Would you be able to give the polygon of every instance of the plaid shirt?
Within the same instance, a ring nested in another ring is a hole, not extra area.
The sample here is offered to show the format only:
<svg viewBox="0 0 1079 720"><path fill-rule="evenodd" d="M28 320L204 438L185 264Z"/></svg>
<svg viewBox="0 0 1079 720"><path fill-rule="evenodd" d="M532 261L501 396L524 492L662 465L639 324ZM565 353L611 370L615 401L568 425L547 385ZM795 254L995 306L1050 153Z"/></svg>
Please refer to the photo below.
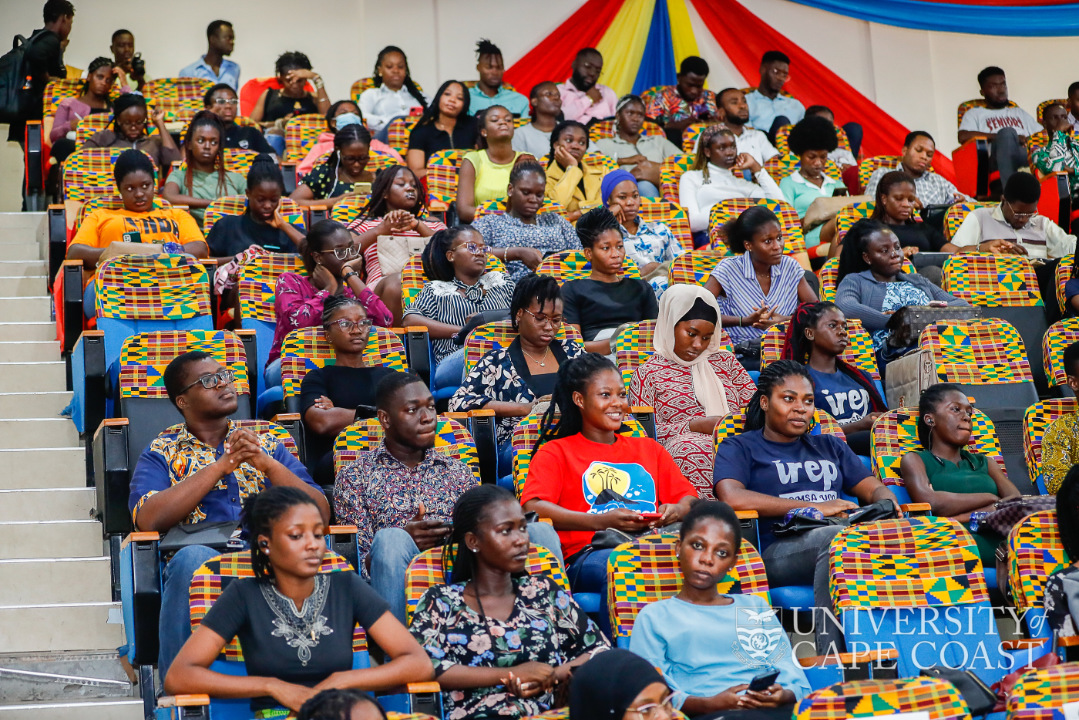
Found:
<svg viewBox="0 0 1079 720"><path fill-rule="evenodd" d="M956 202L956 194L962 195L952 183L937 173L930 171L914 178L916 195L923 205L949 205ZM874 171L869 180L863 194L871 197L875 197L877 187L881 179L886 173L894 171L905 171L901 162L895 168L882 167Z"/></svg>
<svg viewBox="0 0 1079 720"><path fill-rule="evenodd" d="M358 566L363 577L369 577L365 561L376 533L383 528L402 528L414 518L421 502L425 510L425 519L451 520L454 506L460 495L477 484L477 479L467 464L432 448L428 449L422 462L414 468L409 467L389 453L383 440L376 448L364 452L338 474L334 490L335 513L340 523L357 525Z"/></svg>
<svg viewBox="0 0 1079 720"><path fill-rule="evenodd" d="M677 91L677 86L664 86L662 91L653 95L648 104L646 115L650 118L664 124L670 122L705 116L714 116L718 115L715 92L705 89L697 102L691 104L679 95Z"/></svg>

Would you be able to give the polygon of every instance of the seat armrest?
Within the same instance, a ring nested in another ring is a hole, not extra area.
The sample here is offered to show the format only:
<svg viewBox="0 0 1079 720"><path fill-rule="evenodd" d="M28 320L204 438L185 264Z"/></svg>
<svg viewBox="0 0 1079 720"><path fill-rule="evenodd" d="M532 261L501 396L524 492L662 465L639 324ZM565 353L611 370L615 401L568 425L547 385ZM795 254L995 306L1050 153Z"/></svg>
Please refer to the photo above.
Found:
<svg viewBox="0 0 1079 720"><path fill-rule="evenodd" d="M159 656L159 631L161 604L161 562L158 546L161 535L156 532L134 532L129 534L122 544L121 556L125 562L124 573L130 573L131 596L125 604L130 606L130 623L128 641L134 645L133 666L147 666L156 664ZM128 618L128 607L124 608L126 626Z"/></svg>
<svg viewBox="0 0 1079 720"><path fill-rule="evenodd" d="M648 435L655 441L656 437L655 410L649 406L634 406L630 408L630 412L633 416L642 426Z"/></svg>
<svg viewBox="0 0 1079 720"><path fill-rule="evenodd" d="M129 437L129 420L125 418L110 418L103 421L98 427L92 439L93 477L97 501L97 514L105 536L132 532L133 526L128 506L131 476L133 469L128 447Z"/></svg>
<svg viewBox="0 0 1079 720"><path fill-rule="evenodd" d="M309 227L319 221L330 218L331 207L327 205L318 205L316 206L309 206L307 209L309 213Z"/></svg>
<svg viewBox="0 0 1079 720"><path fill-rule="evenodd" d="M329 548L346 559L357 572L359 572L357 539L358 529L357 525L330 525L327 534L327 539Z"/></svg>
<svg viewBox="0 0 1079 720"><path fill-rule="evenodd" d="M497 421L493 410L480 409L468 412L468 423L472 436L475 441L481 469L481 480L483 484L495 484L499 475L498 460L497 429Z"/></svg>
<svg viewBox="0 0 1079 720"><path fill-rule="evenodd" d="M47 275L47 282L51 283L62 266L66 254L67 242L67 234L65 212L65 206L61 204L50 204L47 208L48 249L49 269Z"/></svg>
<svg viewBox="0 0 1079 720"><path fill-rule="evenodd" d="M932 514L932 506L928 503L911 503L900 505L900 510L905 513L908 517L929 516Z"/></svg>
<svg viewBox="0 0 1079 720"><path fill-rule="evenodd" d="M209 696L204 694L187 694L189 695L161 696L158 700L159 707L184 707L207 706L210 702Z"/></svg>
<svg viewBox="0 0 1079 720"><path fill-rule="evenodd" d="M739 520L754 520L759 519L759 515L758 511L754 510L736 510L736 515Z"/></svg>
<svg viewBox="0 0 1079 720"><path fill-rule="evenodd" d="M303 426L301 416L296 413L281 413L274 416L272 421L281 426L289 433L296 445L300 456L300 463L306 464L305 430Z"/></svg>
<svg viewBox="0 0 1079 720"><path fill-rule="evenodd" d="M97 330L89 330L82 333L72 350L72 384L77 400L73 417L77 429L80 433L91 432L100 425L105 418L106 406L106 387L108 370L105 357L105 341L104 332Z"/></svg>
<svg viewBox="0 0 1079 720"><path fill-rule="evenodd" d="M405 326L404 331L404 342L410 370L418 375L430 386L432 374L432 361L428 328L424 326Z"/></svg>
<svg viewBox="0 0 1079 720"><path fill-rule="evenodd" d="M84 323L83 290L83 260L65 260L61 259L58 272L62 273L61 281L64 325L64 335L62 339L62 352L71 353L83 329Z"/></svg>
<svg viewBox="0 0 1079 720"><path fill-rule="evenodd" d="M888 648L849 653L831 654L798 659L799 664L805 669L841 668L843 682L868 679L894 679L898 677L898 649Z"/></svg>

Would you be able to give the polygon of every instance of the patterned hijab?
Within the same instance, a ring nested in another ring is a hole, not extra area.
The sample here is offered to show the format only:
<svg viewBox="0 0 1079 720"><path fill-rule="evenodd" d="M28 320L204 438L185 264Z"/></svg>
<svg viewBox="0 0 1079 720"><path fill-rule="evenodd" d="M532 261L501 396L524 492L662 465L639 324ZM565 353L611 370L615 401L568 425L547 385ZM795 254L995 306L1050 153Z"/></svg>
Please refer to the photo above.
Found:
<svg viewBox="0 0 1079 720"><path fill-rule="evenodd" d="M721 349L721 324L719 307L714 296L702 287L688 284L670 285L661 298L653 343L656 353L680 366L689 368L696 397L703 407L707 416L724 416L730 413L724 383L711 366L710 357ZM680 321L694 319L704 319L715 323L715 331L706 350L693 360L687 361L680 358L675 352L675 325Z"/></svg>

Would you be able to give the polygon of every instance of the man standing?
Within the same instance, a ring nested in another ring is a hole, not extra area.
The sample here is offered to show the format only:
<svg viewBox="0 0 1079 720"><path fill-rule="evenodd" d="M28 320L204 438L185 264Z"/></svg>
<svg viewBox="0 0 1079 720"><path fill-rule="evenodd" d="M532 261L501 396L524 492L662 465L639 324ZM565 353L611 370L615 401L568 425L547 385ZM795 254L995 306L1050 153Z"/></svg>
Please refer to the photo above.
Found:
<svg viewBox="0 0 1079 720"><path fill-rule="evenodd" d="M231 23L223 20L214 20L207 28L208 49L206 54L197 61L179 71L178 77L192 77L206 79L216 83L226 83L239 93L240 65L226 58L234 51L235 34Z"/></svg>
<svg viewBox="0 0 1079 720"><path fill-rule="evenodd" d="M703 87L709 73L709 67L706 61L696 56L689 56L682 61L675 86L666 86L651 97L646 112L648 117L664 127L669 140L677 146L681 148L683 131L691 124L699 122L720 122L716 95Z"/></svg>
<svg viewBox="0 0 1079 720"><path fill-rule="evenodd" d="M502 86L504 64L500 48L487 39L481 39L477 44L477 70L479 77L477 84L469 89L470 97L470 111L473 115L493 105L500 105L508 110L516 117L528 116L529 101L524 95Z"/></svg>
<svg viewBox="0 0 1079 720"><path fill-rule="evenodd" d="M582 48L577 54L572 66L573 71L570 79L558 86L561 97L563 114L566 120L575 120L587 125L591 120L613 117L617 99L613 89L597 83L603 69L603 57L595 48Z"/></svg>
<svg viewBox="0 0 1079 720"><path fill-rule="evenodd" d="M757 129L748 125L750 114L745 94L742 90L735 88L728 88L721 91L717 97L724 117L724 123L731 131L735 135L738 153L748 153L760 164L779 154L775 148L764 133Z"/></svg>
<svg viewBox="0 0 1079 720"><path fill-rule="evenodd" d="M116 65L122 69L130 79L134 81L138 92L142 92L147 79L145 63L141 56L136 56L135 49L135 40L132 32L121 28L113 33L110 49Z"/></svg>

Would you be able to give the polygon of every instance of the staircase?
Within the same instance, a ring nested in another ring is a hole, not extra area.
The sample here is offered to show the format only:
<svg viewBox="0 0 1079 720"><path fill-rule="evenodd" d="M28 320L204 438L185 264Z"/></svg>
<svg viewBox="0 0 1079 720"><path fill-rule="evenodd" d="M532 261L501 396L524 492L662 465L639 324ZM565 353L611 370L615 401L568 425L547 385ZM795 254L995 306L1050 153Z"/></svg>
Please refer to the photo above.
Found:
<svg viewBox="0 0 1079 720"><path fill-rule="evenodd" d="M119 603L112 599L109 558L105 555L100 522L93 519L95 492L86 483L85 451L71 421L58 415L70 400L46 288L44 216L40 214L0 213L0 720L49 720L78 717L82 720L134 720L142 716L142 704L118 660L117 648L125 643Z"/></svg>

